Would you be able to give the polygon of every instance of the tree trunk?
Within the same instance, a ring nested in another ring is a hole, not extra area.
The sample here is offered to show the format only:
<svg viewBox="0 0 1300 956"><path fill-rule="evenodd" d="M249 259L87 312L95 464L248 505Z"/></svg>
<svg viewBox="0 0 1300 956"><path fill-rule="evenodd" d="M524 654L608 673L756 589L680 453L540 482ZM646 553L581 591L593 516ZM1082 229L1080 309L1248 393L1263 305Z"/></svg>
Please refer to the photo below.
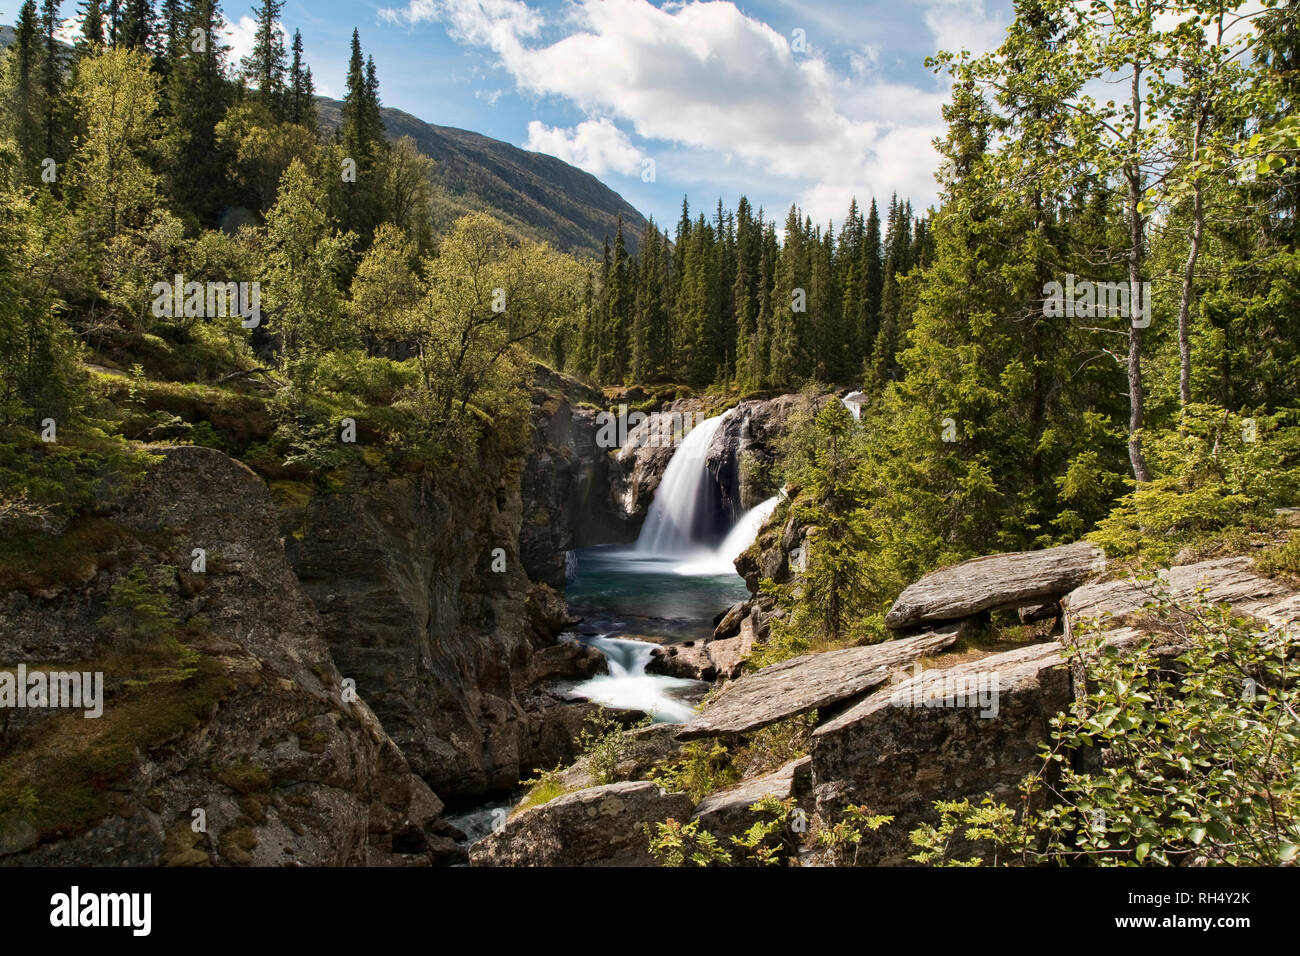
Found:
<svg viewBox="0 0 1300 956"><path fill-rule="evenodd" d="M1135 58L1131 90L1131 102L1134 116L1131 140L1134 149L1125 173L1128 185L1128 214L1130 230L1128 258L1130 289L1133 303L1138 301L1144 248L1143 223L1139 205L1142 199L1141 167L1138 152L1141 124L1141 63ZM1130 459L1135 479L1140 483L1150 481L1151 475L1142 450L1140 433L1144 420L1144 397L1141 362L1142 329L1135 324L1130 316L1128 365L1127 369L1130 400L1130 415L1128 445Z"/></svg>

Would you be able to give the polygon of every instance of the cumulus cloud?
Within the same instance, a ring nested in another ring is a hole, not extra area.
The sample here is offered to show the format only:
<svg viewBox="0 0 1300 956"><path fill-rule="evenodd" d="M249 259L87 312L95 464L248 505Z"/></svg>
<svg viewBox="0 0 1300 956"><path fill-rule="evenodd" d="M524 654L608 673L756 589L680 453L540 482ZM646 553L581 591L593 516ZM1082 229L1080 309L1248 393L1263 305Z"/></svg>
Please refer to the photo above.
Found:
<svg viewBox="0 0 1300 956"><path fill-rule="evenodd" d="M532 95L561 97L582 109L591 119L570 130L555 130L535 121L529 127L529 144L592 170L632 171L638 150L614 122L622 124L642 139L715 154L724 163L736 160L773 177L799 184L801 202L816 219L840 218L851 197L895 191L921 199L934 195L932 139L941 129L939 106L947 94L884 81L873 68L874 48L862 47L847 73L834 72L820 53L792 51L789 38L723 0L656 6L644 0L574 0L563 19L548 22L524 0L412 0L404 9L384 11L387 20L412 24L437 20L458 41L490 49L521 90ZM945 11L956 0L926 0L936 18L930 29L949 29ZM664 150L655 149L659 176L675 176Z"/></svg>
<svg viewBox="0 0 1300 956"><path fill-rule="evenodd" d="M643 155L630 141L626 134L607 118L585 121L570 129L549 126L535 119L529 123L526 149L547 153L598 176L610 171L632 176L640 172Z"/></svg>
<svg viewBox="0 0 1300 956"><path fill-rule="evenodd" d="M222 34L230 49L228 55L229 61L233 68L237 70L242 59L251 53L254 48L257 28L257 21L249 16L242 16L236 21L228 21ZM287 32L282 24L277 23L277 30L286 48L290 45Z"/></svg>
<svg viewBox="0 0 1300 956"><path fill-rule="evenodd" d="M924 22L935 38L937 49L959 52L964 49L977 53L996 48L1003 41L1007 24L987 11L984 0L924 0L926 7L924 14Z"/></svg>

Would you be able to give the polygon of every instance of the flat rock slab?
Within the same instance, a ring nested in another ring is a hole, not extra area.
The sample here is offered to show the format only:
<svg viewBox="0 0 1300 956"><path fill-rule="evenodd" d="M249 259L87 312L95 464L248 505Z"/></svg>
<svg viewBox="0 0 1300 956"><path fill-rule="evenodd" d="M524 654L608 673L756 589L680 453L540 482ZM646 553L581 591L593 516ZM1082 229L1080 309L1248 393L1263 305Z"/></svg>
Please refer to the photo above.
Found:
<svg viewBox="0 0 1300 956"><path fill-rule="evenodd" d="M746 781L735 787L709 795L696 808L693 819L699 820L702 828L723 839L742 833L759 819L749 808L764 797L773 796L783 800L797 794L810 780L811 756L805 756L786 764L772 773Z"/></svg>
<svg viewBox="0 0 1300 956"><path fill-rule="evenodd" d="M959 632L955 628L873 645L802 656L781 662L740 678L727 686L705 709L676 732L679 741L723 734L745 733L802 713L859 696L884 683L895 669L908 665L923 655L937 653L952 645Z"/></svg>
<svg viewBox="0 0 1300 956"><path fill-rule="evenodd" d="M875 694L817 729L812 738L812 799L822 820L838 821L848 805L865 805L874 813L894 815L894 823L866 836L858 848L858 865L901 865L916 851L906 835L920 823L937 821L933 801L970 798L976 803L986 792L1014 804L1020 780L1042 764L1037 749L1050 735L1050 717L1067 707L1071 698L1071 680L1059 646L1055 642L1027 646L945 668L935 668Z"/></svg>
<svg viewBox="0 0 1300 956"><path fill-rule="evenodd" d="M1071 620L1108 617L1118 621L1156 602L1162 591L1175 600L1188 600L1199 593L1213 604L1228 603L1243 612L1279 623L1290 623L1296 619L1297 601L1289 586L1254 571L1249 557L1239 556L1174 567L1161 572L1155 581L1127 579L1083 585L1069 594L1063 603Z"/></svg>
<svg viewBox="0 0 1300 956"><path fill-rule="evenodd" d="M999 554L976 558L927 575L904 590L886 616L885 625L898 629L967 618L983 612L1041 605L1058 599L1079 587L1089 576L1105 568L1105 554L1090 542L1077 543L1037 551Z"/></svg>
<svg viewBox="0 0 1300 956"><path fill-rule="evenodd" d="M470 847L471 866L653 866L646 826L672 818L685 822L693 813L693 802L685 793L670 793L651 781L630 781L586 789L565 795L512 817L504 827Z"/></svg>

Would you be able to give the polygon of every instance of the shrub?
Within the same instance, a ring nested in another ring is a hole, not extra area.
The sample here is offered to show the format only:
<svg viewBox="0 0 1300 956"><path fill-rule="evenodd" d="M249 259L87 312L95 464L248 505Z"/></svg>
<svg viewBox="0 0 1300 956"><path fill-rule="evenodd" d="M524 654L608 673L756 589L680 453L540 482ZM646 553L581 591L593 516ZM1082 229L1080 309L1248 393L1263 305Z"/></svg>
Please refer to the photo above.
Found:
<svg viewBox="0 0 1300 956"><path fill-rule="evenodd" d="M987 799L977 806L965 801L935 804L941 820L912 831L920 863L977 865L991 848L993 863L1270 865L1295 864L1300 843L1300 720L1296 716L1297 690L1288 634L1233 617L1230 609L1193 601L1178 605L1161 596L1152 613L1151 630L1189 649L1170 662L1154 654L1152 637L1127 650L1101 643L1095 632L1075 650L1094 689L1052 722L1051 741L1043 746L1043 767L1022 781L1020 804L1014 808Z"/></svg>

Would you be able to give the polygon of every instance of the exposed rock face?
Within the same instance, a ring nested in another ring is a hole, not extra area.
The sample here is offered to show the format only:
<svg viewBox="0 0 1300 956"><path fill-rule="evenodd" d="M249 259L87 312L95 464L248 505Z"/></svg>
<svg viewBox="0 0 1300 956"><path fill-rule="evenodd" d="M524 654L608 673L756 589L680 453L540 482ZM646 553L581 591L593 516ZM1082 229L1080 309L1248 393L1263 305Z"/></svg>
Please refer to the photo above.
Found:
<svg viewBox="0 0 1300 956"><path fill-rule="evenodd" d="M1086 541L1037 551L992 555L973 559L927 575L904 590L886 616L887 627L901 629L971 617L982 612L1036 606L1060 598L1081 585L1092 574L1105 568L1105 558L1100 549Z"/></svg>
<svg viewBox="0 0 1300 956"><path fill-rule="evenodd" d="M1084 585L1071 592L1063 602L1072 619L1110 617L1117 623L1155 601L1162 591L1175 600L1186 600L1199 595L1213 604L1228 603L1239 611L1279 624L1290 624L1300 618L1300 606L1291 588L1281 582L1263 576L1254 571L1248 557L1239 556L1174 567L1161 572L1158 581L1117 580Z"/></svg>
<svg viewBox="0 0 1300 956"><path fill-rule="evenodd" d="M736 517L774 494L776 489L766 486L758 479L775 461L775 443L788 429L791 414L800 402L800 395L788 394L768 400L746 400L739 403L714 435L706 454L709 469L721 492L724 508ZM750 459L749 467L745 466L746 459Z"/></svg>
<svg viewBox="0 0 1300 956"><path fill-rule="evenodd" d="M672 818L685 821L692 814L693 803L687 794L667 792L651 781L630 781L592 788L563 795L541 806L524 811L508 821L505 826L470 848L470 863L475 866L652 866L654 862L648 851L649 838L645 827Z"/></svg>
<svg viewBox="0 0 1300 956"><path fill-rule="evenodd" d="M735 787L709 795L697 805L693 818L699 821L701 828L717 836L727 846L731 836L739 835L749 828L757 819L750 809L751 805L770 795L782 800L805 793L810 786L811 756L805 756L786 764L772 773L746 781Z"/></svg>
<svg viewBox="0 0 1300 956"><path fill-rule="evenodd" d="M873 645L804 656L784 661L742 678L729 685L699 714L679 729L676 735L680 740L723 734L745 733L793 716L858 697L883 684L895 669L912 663L923 655L937 653L956 641L957 632L952 629Z"/></svg>
<svg viewBox="0 0 1300 956"><path fill-rule="evenodd" d="M661 410L649 414L635 424L629 419L626 440L614 454L609 491L617 510L639 529L678 442L672 437L688 422L693 428L707 417L706 404L700 399L680 399L664 406Z"/></svg>
<svg viewBox="0 0 1300 956"><path fill-rule="evenodd" d="M534 651L554 643L555 614L525 612L531 589L518 550L522 506L518 484L503 478L492 495L480 488L424 487L408 480L362 480L340 492L311 497L299 538L289 540L288 553L298 576L324 621L324 633L341 673L354 679L359 693L371 705L416 772L444 797L512 788L534 768L571 756L570 745L544 726L549 720L570 727L573 705L542 695L528 695L529 680L553 676L563 657L575 664L575 676L589 666L560 653L533 668ZM497 547L504 552L504 571L492 570ZM533 591L534 604L547 598Z"/></svg>
<svg viewBox="0 0 1300 956"><path fill-rule="evenodd" d="M716 484L724 512L736 518L775 492L761 478L775 459L773 443L787 430L790 416L800 400L798 395L784 395L768 400L745 400L733 408L715 433L706 452L706 464ZM687 421L698 424L712 413L701 399L680 399L667 404L628 431L628 441L616 453L611 491L617 510L639 528L676 445L651 439L671 432L675 422ZM745 460L752 459L752 467L742 467Z"/></svg>
<svg viewBox="0 0 1300 956"><path fill-rule="evenodd" d="M532 581L563 588L566 576L565 555L569 550L594 544L626 542L635 539L636 524L616 506L610 492L613 464L612 451L597 446L599 406L604 402L601 393L538 365L532 401L532 443L521 478L523 520L519 536L521 562ZM587 408L574 406L574 401L588 402Z"/></svg>
<svg viewBox="0 0 1300 956"><path fill-rule="evenodd" d="M814 731L811 768L816 809L822 820L835 820L847 805L867 805L872 813L895 815L894 822L865 839L859 850L859 863L893 865L904 863L913 851L906 835L923 819L932 820L932 801L993 793L996 799L1013 801L1019 781L1035 766L1038 745L1049 738L1049 719L1069 704L1072 686L1058 644L1033 645L947 668L929 670L870 697ZM996 690L996 704L989 706L989 690Z"/></svg>
<svg viewBox="0 0 1300 956"><path fill-rule="evenodd" d="M410 768L365 701L348 699L322 634L322 622L288 566L275 530L275 511L265 485L251 471L211 448L188 446L158 449L165 457L111 515L133 538L117 552L101 554L93 578L48 599L33 599L14 593L0 596L0 661L29 661L37 648L43 663L80 661L112 652L96 621L104 614L111 586L131 565L189 567L191 548L207 549L207 573L181 575L173 600L178 618L192 629L191 646L198 653L197 676L144 698L115 687L97 721L46 711L32 735L12 735L8 743L18 759L68 731L59 759L114 733L126 734L144 751L104 782L109 813L58 834L11 828L3 862L30 865L283 864L330 865L429 861L437 846L431 830L442 804ZM149 739L169 693L178 708L199 681L213 682L190 720L179 722L166 739ZM192 831L193 810L205 812L207 833Z"/></svg>

